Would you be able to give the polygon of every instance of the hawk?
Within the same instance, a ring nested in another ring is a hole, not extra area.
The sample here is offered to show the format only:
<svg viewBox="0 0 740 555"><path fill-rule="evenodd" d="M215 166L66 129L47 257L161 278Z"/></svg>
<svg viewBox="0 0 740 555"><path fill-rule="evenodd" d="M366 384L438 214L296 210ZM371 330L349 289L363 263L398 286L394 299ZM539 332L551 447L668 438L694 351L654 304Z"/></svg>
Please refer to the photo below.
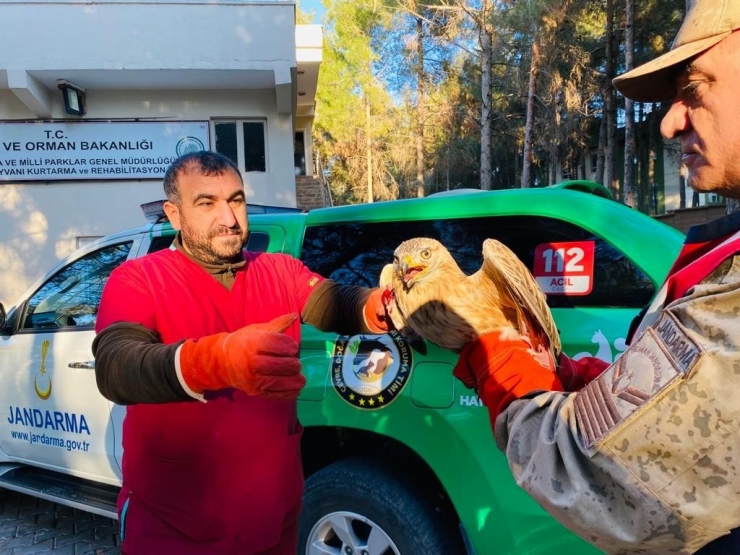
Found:
<svg viewBox="0 0 740 555"><path fill-rule="evenodd" d="M411 337L418 335L444 348L459 352L467 343L481 335L497 330L512 338L525 337L537 352L550 351L556 361L561 348L559 334L544 295L528 269L508 247L494 239L486 239L483 244L483 263L480 270L469 276L462 271L447 249L439 241L429 238L414 238L401 243L394 252L393 263L385 266L381 272L380 286L385 289L385 300L389 314L397 330Z"/></svg>

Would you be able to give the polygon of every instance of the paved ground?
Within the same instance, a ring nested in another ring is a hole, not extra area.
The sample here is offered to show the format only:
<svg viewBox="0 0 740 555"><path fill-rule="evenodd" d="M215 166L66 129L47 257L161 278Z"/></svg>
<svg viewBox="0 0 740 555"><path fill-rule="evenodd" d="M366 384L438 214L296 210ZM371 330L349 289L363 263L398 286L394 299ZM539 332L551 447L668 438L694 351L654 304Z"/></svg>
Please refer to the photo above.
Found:
<svg viewBox="0 0 740 555"><path fill-rule="evenodd" d="M30 555L52 553L56 555L120 555L117 521L7 490L0 489L0 555Z"/></svg>

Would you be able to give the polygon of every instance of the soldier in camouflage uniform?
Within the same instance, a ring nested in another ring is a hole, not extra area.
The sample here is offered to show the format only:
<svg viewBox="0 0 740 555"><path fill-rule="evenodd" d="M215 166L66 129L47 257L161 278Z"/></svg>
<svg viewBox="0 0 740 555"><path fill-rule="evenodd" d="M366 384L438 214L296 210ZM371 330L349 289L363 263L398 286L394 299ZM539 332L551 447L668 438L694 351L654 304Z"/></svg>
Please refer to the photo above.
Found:
<svg viewBox="0 0 740 555"><path fill-rule="evenodd" d="M497 445L505 452L515 480L560 522L607 553L682 554L723 555L740 554L740 326L740 214L736 213L704 226L692 228L668 278L636 329L629 347L611 367L592 359L584 363L561 357L557 369L536 363L524 343L492 337L481 337L463 350L454 374L466 384L476 388L490 413ZM615 79L615 86L626 96L646 103L674 98L660 129L664 137L681 139L683 164L689 171L689 185L698 192L714 191L731 198L740 197L740 0L694 0L669 53Z"/></svg>

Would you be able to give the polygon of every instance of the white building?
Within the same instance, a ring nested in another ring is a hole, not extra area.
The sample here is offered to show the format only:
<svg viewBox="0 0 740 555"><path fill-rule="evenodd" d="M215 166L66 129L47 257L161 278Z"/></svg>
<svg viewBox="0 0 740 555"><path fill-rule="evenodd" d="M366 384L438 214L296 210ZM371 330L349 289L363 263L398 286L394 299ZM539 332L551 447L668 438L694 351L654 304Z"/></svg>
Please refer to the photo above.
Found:
<svg viewBox="0 0 740 555"><path fill-rule="evenodd" d="M223 152L237 161L242 171L250 204L296 207L296 175L312 173L310 140L316 86L321 58L322 34L320 26L297 26L293 1L159 0L90 1L62 0L0 1L0 301L9 306L32 282L89 239L143 224L140 204L163 198L161 178L170 160L189 149L204 148ZM61 86L81 88L79 100L70 88L71 105L65 107ZM72 115L76 108L84 109L84 115Z"/></svg>

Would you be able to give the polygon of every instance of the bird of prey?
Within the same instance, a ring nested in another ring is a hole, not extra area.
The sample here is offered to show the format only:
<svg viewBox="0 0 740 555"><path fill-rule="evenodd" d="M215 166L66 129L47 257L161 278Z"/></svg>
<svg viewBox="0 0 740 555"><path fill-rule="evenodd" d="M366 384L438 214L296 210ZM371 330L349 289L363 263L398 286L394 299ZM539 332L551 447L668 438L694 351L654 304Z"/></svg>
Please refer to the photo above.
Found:
<svg viewBox="0 0 740 555"><path fill-rule="evenodd" d="M543 293L527 268L508 247L495 239L486 239L483 244L483 263L480 270L469 277L462 271L449 252L439 241L429 238L414 238L401 243L394 252L393 263L384 266L380 278L380 286L384 288L388 312L397 330L406 335L418 335L444 348L459 352L469 342L479 336L496 330L504 332L504 337L522 337L528 340L536 352L551 352L556 361L561 348L559 334Z"/></svg>

